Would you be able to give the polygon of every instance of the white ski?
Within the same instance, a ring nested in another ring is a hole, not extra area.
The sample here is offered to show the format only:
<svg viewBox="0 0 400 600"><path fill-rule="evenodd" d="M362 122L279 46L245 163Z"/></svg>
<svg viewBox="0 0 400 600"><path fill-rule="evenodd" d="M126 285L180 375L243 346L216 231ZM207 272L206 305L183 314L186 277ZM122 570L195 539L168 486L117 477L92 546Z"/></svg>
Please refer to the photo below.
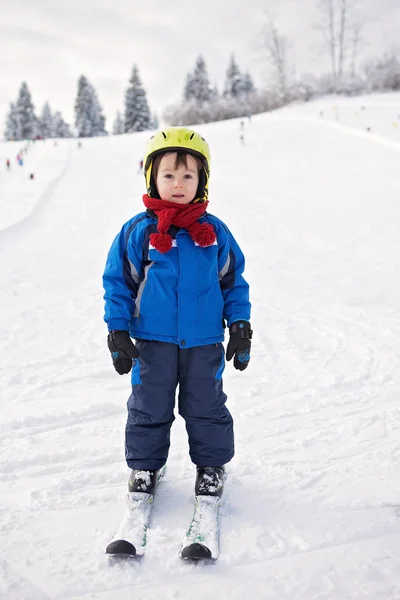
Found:
<svg viewBox="0 0 400 600"><path fill-rule="evenodd" d="M221 502L219 497L199 495L195 497L195 511L191 523L187 532L180 551L180 557L186 560L217 559L219 555L219 548L220 526L219 510Z"/></svg>
<svg viewBox="0 0 400 600"><path fill-rule="evenodd" d="M143 556L146 550L147 538L147 532L150 520L154 496L155 495L143 492L127 492L126 499L128 507L112 540L108 545L106 549L106 554L116 556ZM158 483L165 471L165 466L160 471L157 482Z"/></svg>

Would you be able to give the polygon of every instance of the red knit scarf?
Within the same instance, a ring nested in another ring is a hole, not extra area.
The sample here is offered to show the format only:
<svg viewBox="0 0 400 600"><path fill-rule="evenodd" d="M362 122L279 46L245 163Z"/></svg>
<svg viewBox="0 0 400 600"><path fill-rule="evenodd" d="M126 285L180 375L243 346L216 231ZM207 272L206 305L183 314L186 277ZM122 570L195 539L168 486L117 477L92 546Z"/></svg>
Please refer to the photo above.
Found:
<svg viewBox="0 0 400 600"><path fill-rule="evenodd" d="M172 238L167 232L171 225L178 227L187 229L193 241L202 247L212 246L216 239L215 231L212 225L206 222L201 223L197 221L205 212L209 202L194 204L181 204L170 201L151 198L144 194L143 199L145 207L155 212L158 218L157 228L159 233L154 233L150 235L150 242L159 252L164 253L168 252L172 246Z"/></svg>

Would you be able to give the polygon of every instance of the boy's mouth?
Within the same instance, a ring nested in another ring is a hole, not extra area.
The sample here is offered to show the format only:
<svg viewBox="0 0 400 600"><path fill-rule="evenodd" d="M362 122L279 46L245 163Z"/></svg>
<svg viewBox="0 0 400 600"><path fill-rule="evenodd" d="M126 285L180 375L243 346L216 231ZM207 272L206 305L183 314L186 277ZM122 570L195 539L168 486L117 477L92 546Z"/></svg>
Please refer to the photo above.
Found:
<svg viewBox="0 0 400 600"><path fill-rule="evenodd" d="M184 197L184 194L173 194L172 198L173 197L176 198L180 198Z"/></svg>

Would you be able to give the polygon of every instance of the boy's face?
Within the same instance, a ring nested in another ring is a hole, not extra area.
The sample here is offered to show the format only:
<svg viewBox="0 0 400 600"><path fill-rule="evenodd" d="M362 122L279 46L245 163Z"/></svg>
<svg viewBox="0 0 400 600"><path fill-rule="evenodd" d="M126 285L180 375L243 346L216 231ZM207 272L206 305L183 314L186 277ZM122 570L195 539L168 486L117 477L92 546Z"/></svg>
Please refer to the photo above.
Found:
<svg viewBox="0 0 400 600"><path fill-rule="evenodd" d="M191 156L187 154L187 167L183 164L179 164L178 167L175 166L177 153L168 153L163 156L160 162L156 180L156 184L159 195L161 199L181 204L189 204L195 197L199 181L198 169L195 159Z"/></svg>

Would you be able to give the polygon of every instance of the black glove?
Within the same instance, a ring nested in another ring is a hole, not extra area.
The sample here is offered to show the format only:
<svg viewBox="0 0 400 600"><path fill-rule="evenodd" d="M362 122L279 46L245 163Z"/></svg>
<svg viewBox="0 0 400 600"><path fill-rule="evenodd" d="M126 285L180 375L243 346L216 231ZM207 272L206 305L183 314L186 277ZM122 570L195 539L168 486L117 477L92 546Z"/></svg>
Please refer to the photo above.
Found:
<svg viewBox="0 0 400 600"><path fill-rule="evenodd" d="M242 371L246 369L250 360L251 341L253 332L252 332L250 323L246 321L236 321L229 327L230 337L226 353L226 360L230 361L234 355L234 367L238 370Z"/></svg>
<svg viewBox="0 0 400 600"><path fill-rule="evenodd" d="M109 333L107 339L108 347L111 353L114 367L120 375L129 373L132 367L132 359L139 357L139 351L133 343L129 335L128 331L122 330L117 330Z"/></svg>

